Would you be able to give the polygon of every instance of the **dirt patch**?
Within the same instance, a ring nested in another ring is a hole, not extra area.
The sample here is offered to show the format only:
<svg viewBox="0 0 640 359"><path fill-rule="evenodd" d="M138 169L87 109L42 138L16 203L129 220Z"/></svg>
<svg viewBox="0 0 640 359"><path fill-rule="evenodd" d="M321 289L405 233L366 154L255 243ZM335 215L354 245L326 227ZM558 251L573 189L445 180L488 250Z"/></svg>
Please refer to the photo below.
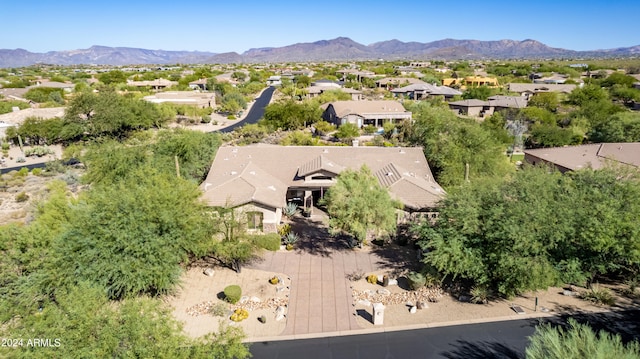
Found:
<svg viewBox="0 0 640 359"><path fill-rule="evenodd" d="M287 320L286 314L288 306L291 281L289 277L281 273L270 272L243 268L240 274L226 268L214 267L212 275L205 275L205 268L192 268L183 275L181 288L174 296L167 298L167 302L174 308L174 316L183 323L185 332L194 337L199 337L217 330L221 322L225 322L231 325L242 327L247 336L253 338L258 337L277 336L284 330ZM223 288L233 284L241 286L243 299L238 303L233 305L224 301ZM234 310L239 308L247 309L250 317L240 322L231 322L230 317ZM272 284L268 281L275 276L282 280L277 284ZM265 323L259 320L264 315ZM284 315L276 321L278 314Z"/></svg>

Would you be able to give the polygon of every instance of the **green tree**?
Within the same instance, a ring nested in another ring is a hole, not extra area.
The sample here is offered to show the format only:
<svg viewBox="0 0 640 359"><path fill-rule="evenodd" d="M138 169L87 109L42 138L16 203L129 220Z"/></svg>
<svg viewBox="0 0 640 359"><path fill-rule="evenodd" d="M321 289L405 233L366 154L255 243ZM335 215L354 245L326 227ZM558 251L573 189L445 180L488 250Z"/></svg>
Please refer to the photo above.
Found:
<svg viewBox="0 0 640 359"><path fill-rule="evenodd" d="M291 100L280 102L276 102L271 104L266 107L264 115L264 123L273 129L293 130L303 128L316 122L321 119L321 111L319 107L312 102L305 102L299 103Z"/></svg>
<svg viewBox="0 0 640 359"><path fill-rule="evenodd" d="M350 123L346 123L339 126L337 131L335 132L334 136L344 142L348 142L356 138L360 135L360 131L356 124Z"/></svg>
<svg viewBox="0 0 640 359"><path fill-rule="evenodd" d="M338 175L337 182L326 194L322 202L326 207L330 217L329 224L332 232L337 233L345 232L357 239L359 243L365 242L371 236L393 233L396 228L396 211L401 205L392 199L386 189L381 187L377 180L368 167L362 166L358 171L352 170L345 170Z"/></svg>
<svg viewBox="0 0 640 359"><path fill-rule="evenodd" d="M119 70L113 70L102 74L98 76L98 79L103 83L107 85L117 83L126 83L127 79L127 75L123 72Z"/></svg>
<svg viewBox="0 0 640 359"><path fill-rule="evenodd" d="M596 142L640 142L640 115L632 112L620 112L609 117L608 121L606 121L595 126L590 136L591 141Z"/></svg>
<svg viewBox="0 0 640 359"><path fill-rule="evenodd" d="M462 94L463 99L477 99L485 101L491 96L494 94L492 89L486 86L480 86L476 87L471 87L464 91L463 96Z"/></svg>
<svg viewBox="0 0 640 359"><path fill-rule="evenodd" d="M131 169L123 179L108 185L95 184L84 199L76 206L74 212L77 218L56 241L52 271L61 275L50 279L53 284L74 284L80 281L86 281L105 288L110 298L120 298L133 296L143 293L154 295L168 293L176 285L182 272L181 265L187 262L190 255L201 256L209 251L213 227L212 221L203 215L205 208L198 200L201 194L194 183L159 172L149 165Z"/></svg>
<svg viewBox="0 0 640 359"><path fill-rule="evenodd" d="M242 82L243 81L247 78L247 74L245 72L241 71L234 71L231 76L232 78Z"/></svg>
<svg viewBox="0 0 640 359"><path fill-rule="evenodd" d="M570 317L568 328L564 329L561 327L548 324L537 326L534 334L530 339L530 343L526 349L526 359L572 359L595 358L613 358L630 359L640 357L640 344L636 341L629 342L625 345L622 341L620 336L603 331L596 333L587 325L578 323Z"/></svg>
<svg viewBox="0 0 640 359"><path fill-rule="evenodd" d="M226 93L222 97L220 102L220 106L223 111L235 114L242 110L247 108L247 104L245 99L243 95L239 91L235 90L236 91L230 91Z"/></svg>
<svg viewBox="0 0 640 359"><path fill-rule="evenodd" d="M534 95L528 102L528 106L532 106L544 109L550 112L555 113L559 105L558 95L554 92L542 92Z"/></svg>

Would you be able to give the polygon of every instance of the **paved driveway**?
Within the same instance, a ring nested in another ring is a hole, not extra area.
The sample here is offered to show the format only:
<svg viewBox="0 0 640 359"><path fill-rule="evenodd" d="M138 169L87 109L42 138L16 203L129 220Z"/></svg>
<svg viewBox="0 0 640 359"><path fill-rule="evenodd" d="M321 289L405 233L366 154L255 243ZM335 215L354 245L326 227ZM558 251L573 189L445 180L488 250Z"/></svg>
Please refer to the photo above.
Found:
<svg viewBox="0 0 640 359"><path fill-rule="evenodd" d="M347 331L361 328L357 323L352 298L352 294L347 274L359 271L367 273L385 270L404 269L411 265L412 252L409 248L395 246L361 249L348 249L346 244L329 236L326 227L326 216L319 211L311 219L296 217L292 224L293 231L301 236L295 250L289 251L268 252L263 256L263 260L247 265L251 268L284 273L291 277L291 289L286 328L281 335L296 335L314 333Z"/></svg>

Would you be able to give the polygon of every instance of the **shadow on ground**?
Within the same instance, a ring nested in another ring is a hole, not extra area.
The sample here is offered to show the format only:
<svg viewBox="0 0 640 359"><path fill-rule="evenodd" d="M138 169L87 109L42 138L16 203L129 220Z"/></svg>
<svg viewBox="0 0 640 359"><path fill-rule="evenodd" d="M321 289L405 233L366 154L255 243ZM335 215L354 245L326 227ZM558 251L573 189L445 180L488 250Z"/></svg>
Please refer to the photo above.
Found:
<svg viewBox="0 0 640 359"><path fill-rule="evenodd" d="M515 349L498 342L491 342L487 341L477 342L471 342L463 340L457 340L454 346L456 347L453 351L441 354L446 358L453 359L477 359L494 358L517 359L525 357L519 351Z"/></svg>
<svg viewBox="0 0 640 359"><path fill-rule="evenodd" d="M344 238L331 235L322 215L314 215L311 219L297 215L290 221L292 231L298 235L299 239L296 245L296 250L308 253L312 255L317 255L325 257L330 257L333 251L348 250L347 242Z"/></svg>

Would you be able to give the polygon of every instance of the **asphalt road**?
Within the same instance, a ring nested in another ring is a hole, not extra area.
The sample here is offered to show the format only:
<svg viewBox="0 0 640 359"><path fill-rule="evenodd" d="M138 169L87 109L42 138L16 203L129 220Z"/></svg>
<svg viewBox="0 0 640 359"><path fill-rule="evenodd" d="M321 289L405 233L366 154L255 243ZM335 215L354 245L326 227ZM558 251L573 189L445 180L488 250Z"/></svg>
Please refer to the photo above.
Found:
<svg viewBox="0 0 640 359"><path fill-rule="evenodd" d="M389 359L436 358L463 359L506 358L523 358L528 339L534 332L539 319L525 319L509 321L453 326L372 334L311 339L252 343L249 348L255 359L315 359L362 358L371 359L380 358ZM580 322L587 322L597 330L602 328L621 334L623 341L640 338L638 326L640 318L640 311L629 311L622 314L618 313L573 316ZM550 319L555 323L566 323L568 316Z"/></svg>
<svg viewBox="0 0 640 359"><path fill-rule="evenodd" d="M259 119L263 116L265 108L270 102L272 96L275 89L275 87L270 87L265 90L262 93L254 103L246 117L242 120L218 131L224 133L232 132L233 130L246 124L252 124L257 123Z"/></svg>

